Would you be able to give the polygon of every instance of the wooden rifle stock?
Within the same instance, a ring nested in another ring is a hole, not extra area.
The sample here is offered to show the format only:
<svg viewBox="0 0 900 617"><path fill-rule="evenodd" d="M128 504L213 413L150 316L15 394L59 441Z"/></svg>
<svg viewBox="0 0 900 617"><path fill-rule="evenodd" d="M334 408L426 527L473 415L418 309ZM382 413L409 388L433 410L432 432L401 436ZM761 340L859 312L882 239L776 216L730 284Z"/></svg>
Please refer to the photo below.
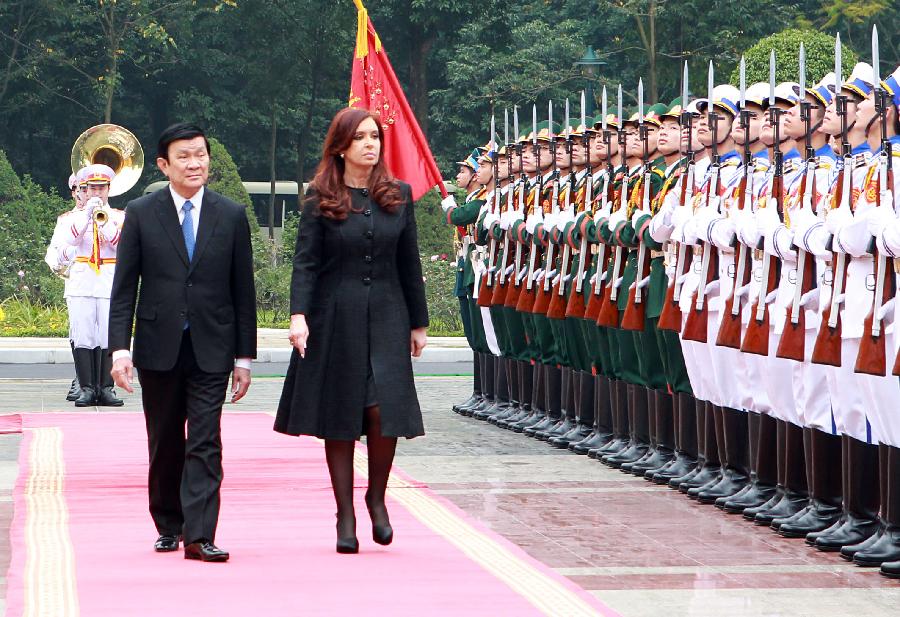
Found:
<svg viewBox="0 0 900 617"><path fill-rule="evenodd" d="M628 302L621 321L621 327L626 330L637 331L643 331L646 312L646 294L637 288L641 281L650 275L650 255L642 241L638 250L635 281L629 292Z"/></svg>
<svg viewBox="0 0 900 617"><path fill-rule="evenodd" d="M571 263L572 259L569 247L567 244L562 257L560 268L560 274L557 281L551 290L549 303L546 314L549 319L564 319L566 316L567 298L565 295L565 273L571 269ZM573 288L570 293L575 293Z"/></svg>
<svg viewBox="0 0 900 617"><path fill-rule="evenodd" d="M766 300L768 295L777 288L780 275L780 267L781 263L776 257L769 255L764 255L762 278L759 293L751 308L751 316L740 348L742 352L766 356L769 351L769 325L770 321L768 307Z"/></svg>
<svg viewBox="0 0 900 617"><path fill-rule="evenodd" d="M676 280L686 274L691 262L687 258L687 246L678 243L677 252L676 266L671 280L668 285L660 316L659 317L657 327L660 329L672 331L680 333L682 326L682 316L679 304L675 298Z"/></svg>
<svg viewBox="0 0 900 617"><path fill-rule="evenodd" d="M682 334L682 339L703 343L707 343L708 333L708 301L699 302L700 294L705 294L705 287L716 279L718 274L718 252L712 244L703 243L703 265L705 276L701 275L698 288L691 296L691 308L687 316Z"/></svg>
<svg viewBox="0 0 900 617"><path fill-rule="evenodd" d="M749 248L735 237L733 244L736 248L734 255L734 271L732 293L726 300L723 308L721 321L716 341L716 345L740 350L741 342L742 314L739 291L749 283L751 276L751 262L749 258ZM748 195L752 194L752 188L747 185L752 173L749 168L753 161L747 153L744 160L744 175L739 184L738 210L744 210Z"/></svg>
<svg viewBox="0 0 900 617"><path fill-rule="evenodd" d="M805 358L805 340L806 334L805 309L799 306L799 298L814 288L816 279L815 264L815 259L805 251L798 248L798 255L797 270L798 278L796 282L795 297L791 307L786 307L786 318L783 330L776 353L776 357L803 362Z"/></svg>
<svg viewBox="0 0 900 617"><path fill-rule="evenodd" d="M609 255L606 245L602 243L598 245L594 280L591 286L586 308L584 314L586 320L597 322L603 304L607 286L601 277L606 271L609 265Z"/></svg>
<svg viewBox="0 0 900 617"><path fill-rule="evenodd" d="M823 312L821 324L814 347L811 359L813 363L840 367L841 363L842 326L840 304L837 299L839 295L843 294L846 282L846 266L847 256L843 253L833 253L834 275L832 293L832 300Z"/></svg>

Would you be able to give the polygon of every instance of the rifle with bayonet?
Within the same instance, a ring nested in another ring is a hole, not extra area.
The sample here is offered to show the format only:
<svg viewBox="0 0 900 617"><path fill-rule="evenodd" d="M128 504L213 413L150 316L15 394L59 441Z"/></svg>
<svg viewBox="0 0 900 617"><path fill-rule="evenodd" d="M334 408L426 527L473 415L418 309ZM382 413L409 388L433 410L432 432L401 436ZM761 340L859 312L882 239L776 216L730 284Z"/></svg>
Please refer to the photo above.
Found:
<svg viewBox="0 0 900 617"><path fill-rule="evenodd" d="M886 376L886 350L881 313L884 305L895 296L895 278L888 268L888 258L878 250L873 237L869 248L875 259L875 286L872 306L864 322L864 333L861 340L854 372L882 376ZM872 39L876 110L881 123L881 150L878 163L879 171L876 198L876 207L881 207L881 191L885 188L893 193L892 145L887 136L887 92L880 86L878 40L877 27L873 26L873 35Z"/></svg>
<svg viewBox="0 0 900 617"><path fill-rule="evenodd" d="M515 254L512 271L512 284L508 286L507 292L503 298L502 305L508 308L516 309L524 286L520 278L523 256L526 240L520 237L511 238L515 243ZM520 175L518 185L518 189L514 198L517 206L514 212L520 213L523 217L527 217L526 193L528 185L528 177L522 162L524 153L525 143L518 140L518 122L517 109L514 108L514 130L517 142L516 147L519 164ZM506 234L513 233L512 226Z"/></svg>
<svg viewBox="0 0 900 617"><path fill-rule="evenodd" d="M618 294L618 284L624 264L623 253L624 249L619 243L615 248L611 275L606 282L609 287L609 293L604 295L602 304L600 308L596 322L598 326L607 327L618 327L619 319L617 300ZM618 92L618 138L619 150L624 159L626 137L622 120L622 92L620 84ZM618 200L617 212L627 212L628 173L626 169L624 173L616 196ZM613 180L609 179L611 185Z"/></svg>
<svg viewBox="0 0 900 617"><path fill-rule="evenodd" d="M583 229L578 229L581 235L579 247L579 261L572 292L570 293L565 312L565 318L584 318L587 309L583 289L583 283L586 265L591 258L587 236ZM585 94L582 90L581 97L581 113L582 143L586 158L586 167L584 175L584 189L582 211L585 223L592 217L593 205L593 171L591 161L590 136L586 122ZM576 223L579 218L576 214Z"/></svg>
<svg viewBox="0 0 900 617"><path fill-rule="evenodd" d="M842 302L847 278L847 255L834 247L833 235L829 242L832 253L832 293L830 302L823 312L821 325L815 343L811 359L813 363L834 366L841 366L842 327L840 306ZM839 163L838 178L834 194L839 197L835 207L842 207L850 203L853 180L853 164L848 135L847 113L848 97L842 93L841 72L841 47L839 33L836 39L835 55L836 95L835 101L836 110L841 122L841 159Z"/></svg>
<svg viewBox="0 0 900 617"><path fill-rule="evenodd" d="M761 355L768 355L769 347L769 316L767 300L769 295L778 286L781 262L775 256L764 253L760 289L751 311L751 318L748 324L740 351ZM783 217L783 154L780 148L780 117L783 111L775 106L775 58L773 50L770 56L770 84L769 107L770 120L774 130L774 172L770 185L770 197L775 200L778 216ZM756 249L761 251L764 247L764 240L762 237ZM771 207L768 201L759 207Z"/></svg>
<svg viewBox="0 0 900 617"><path fill-rule="evenodd" d="M718 278L718 252L713 244L705 241L701 241L702 251L700 279L698 287L691 299L691 309L687 316L682 334L683 339L704 343L707 342L708 320L708 304L706 300L706 292L707 286ZM713 103L713 95L714 71L712 62L709 63L707 113L710 131L712 136L711 143L711 159L710 174L705 199L705 208L709 207L712 199L714 204L718 199L720 188L720 176L721 164L717 144L718 140L717 131L718 116Z"/></svg>
<svg viewBox="0 0 900 617"><path fill-rule="evenodd" d="M650 253L647 249L645 243L638 237L638 249L636 265L635 280L630 290L621 324L622 329L634 331L643 331L646 312L643 289L640 283L650 276ZM650 166L648 136L649 128L643 117L643 80L639 80L638 92L639 106L638 117L639 127L639 137L643 145L642 158L641 201L641 210L650 211L650 189L652 172Z"/></svg>
<svg viewBox="0 0 900 617"><path fill-rule="evenodd" d="M549 231L541 224L541 234L535 233L535 237L541 245L545 245L542 280L537 289L535 300L532 307L532 313L546 315L549 308L552 291L551 273L555 265L555 259L554 254L555 244L550 237ZM552 100L548 105L548 136L549 140L548 151L550 155L552 168L550 176L551 186L549 190L550 194L549 207L551 216L555 219L559 212L559 173L555 153L556 148L552 117ZM542 216L544 216L544 192L548 190L546 186L542 186L542 190L538 195Z"/></svg>
<svg viewBox="0 0 900 617"><path fill-rule="evenodd" d="M495 281L495 275L497 267L496 260L496 253L497 243L496 238L492 236L489 243L489 251L487 259L486 270L482 277L479 289L477 303L481 307L489 307L491 303ZM489 149L494 146L495 154L492 161L493 173L493 192L491 196L491 202L490 211L494 214L499 214L501 206L501 190L499 178L499 149L495 145L495 119L492 114L490 134Z"/></svg>
<svg viewBox="0 0 900 617"><path fill-rule="evenodd" d="M533 233L529 247L529 259L523 287L520 291L515 307L518 311L526 313L532 312L536 298L536 290L534 278L538 256L541 252L541 243L537 233ZM524 212L526 223L530 213L536 216L539 211L543 219L541 199L544 188L543 173L540 167L540 143L538 139L537 116L536 105L533 105L533 115L532 119L533 129L531 145L536 162L536 175L534 179L534 184L530 192L531 200L530 205L526 203Z"/></svg>
<svg viewBox="0 0 900 617"><path fill-rule="evenodd" d="M688 248L686 244L669 240L677 245L676 250L676 262L674 272L668 285L660 316L657 323L657 328L680 333L682 326L682 315L679 304L682 281L690 266L690 261L688 257ZM679 203L683 207L692 199L694 188L694 171L695 167L693 145L692 127L693 123L692 115L688 110L688 65L685 61L683 74L682 95L682 111L680 117L683 138L686 134L686 146L684 150L686 161L686 168L681 177Z"/></svg>
<svg viewBox="0 0 900 617"><path fill-rule="evenodd" d="M509 141L508 126L508 114L505 112L506 120L505 142L507 147L506 157L507 163L507 177L506 213L507 220L515 210L515 199L518 183L515 178L513 167L513 156L515 151L521 164L521 145L514 142L518 142L518 110L514 106L513 135L513 142ZM508 270L511 262L510 253L511 230L502 230L503 238L503 243L497 266L498 274L497 282L494 286L490 302L490 306L503 306L512 285L508 285ZM513 282L516 276L513 272Z"/></svg>
<svg viewBox="0 0 900 617"><path fill-rule="evenodd" d="M605 281L608 257L607 252L607 245L601 239L597 248L597 255L595 261L595 274L584 315L585 320L597 322L605 297L604 291L607 287ZM614 194L613 182L615 170L613 164L611 149L612 138L607 122L607 102L606 89L604 85L602 97L601 120L601 129L606 151L606 168L603 187L600 193L600 212L606 212L614 200ZM593 177L588 178L588 187L592 189L593 183ZM588 145L588 153L590 153L590 146ZM590 159L588 159L589 168L590 170Z"/></svg>
<svg viewBox="0 0 900 617"><path fill-rule="evenodd" d="M734 237L733 244L735 248L734 278L732 292L726 300L715 345L740 349L742 320L740 296L740 290L749 283L751 276L751 265L749 247ZM744 133L743 164L743 174L738 188L737 201L739 211L749 210L753 192L752 182L753 178L753 161L750 145L750 113L746 106L745 60L742 55L740 62L740 120Z"/></svg>
<svg viewBox="0 0 900 617"><path fill-rule="evenodd" d="M797 253L796 276L793 301L790 307L786 309L787 313L784 327L776 353L777 357L803 362L805 358L805 343L806 333L805 310L801 305L801 299L817 285L816 260L795 242ZM801 42L800 53L800 94L802 98L800 103L801 117L805 127L805 168L799 191L801 209L808 203L812 206L817 191L816 186L817 162L812 142L812 115L810 103L805 100L805 49Z"/></svg>
<svg viewBox="0 0 900 617"><path fill-rule="evenodd" d="M571 261L571 248L565 238L563 229L558 218L556 224L556 239L563 244L563 252L557 281L553 287L549 305L547 309L547 317L551 319L564 319L566 315L566 308L567 300L565 295L566 283ZM573 140L569 125L570 123L569 102L567 98L565 110L564 140L569 172L567 178L567 184L562 212L568 212L573 205L572 198L576 188L576 177L573 160Z"/></svg>

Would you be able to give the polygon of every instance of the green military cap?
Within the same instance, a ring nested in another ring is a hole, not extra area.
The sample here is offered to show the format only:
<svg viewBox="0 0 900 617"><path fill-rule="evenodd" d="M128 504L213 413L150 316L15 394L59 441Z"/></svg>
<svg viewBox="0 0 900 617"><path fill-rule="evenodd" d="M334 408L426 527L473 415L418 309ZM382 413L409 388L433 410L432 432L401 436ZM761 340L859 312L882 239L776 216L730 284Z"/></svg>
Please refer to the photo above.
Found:
<svg viewBox="0 0 900 617"><path fill-rule="evenodd" d="M662 125L661 115L668 110L668 106L663 103L658 103L653 105L648 109L644 119L644 121L654 125L654 126L658 127Z"/></svg>
<svg viewBox="0 0 900 617"><path fill-rule="evenodd" d="M464 166L468 167L474 171L477 170L479 165L478 160L482 153L480 148L475 148L464 160L455 162L459 166Z"/></svg>
<svg viewBox="0 0 900 617"><path fill-rule="evenodd" d="M580 125L579 120L571 119L568 125L561 124L559 127L559 133L555 135L555 139L560 140L564 140L567 136L573 136L583 134L583 129L579 131Z"/></svg>
<svg viewBox="0 0 900 617"><path fill-rule="evenodd" d="M682 97L678 97L669 103L665 111L659 114L661 121L668 119L680 119L681 115L683 112L682 101Z"/></svg>
<svg viewBox="0 0 900 617"><path fill-rule="evenodd" d="M539 122L537 126L537 139L540 141L550 142L557 134L559 129L559 123L554 123L551 125L549 121ZM535 139L533 134L529 136L531 140Z"/></svg>
<svg viewBox="0 0 900 617"><path fill-rule="evenodd" d="M618 117L614 114L608 112L606 119L607 129L617 131L619 130ZM602 130L603 122L603 118L602 114L598 114L593 121L593 128L598 131Z"/></svg>

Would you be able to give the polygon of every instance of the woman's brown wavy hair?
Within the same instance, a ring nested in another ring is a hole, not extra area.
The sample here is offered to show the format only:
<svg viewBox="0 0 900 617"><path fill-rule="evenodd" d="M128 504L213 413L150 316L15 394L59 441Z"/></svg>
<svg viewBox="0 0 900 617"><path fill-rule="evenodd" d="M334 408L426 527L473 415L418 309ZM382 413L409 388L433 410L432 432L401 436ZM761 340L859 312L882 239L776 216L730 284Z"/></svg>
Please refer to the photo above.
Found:
<svg viewBox="0 0 900 617"><path fill-rule="evenodd" d="M384 161L384 134L382 126L377 117L365 110L347 107L341 110L333 118L323 145L323 154L312 183L315 197L318 201L318 210L321 215L334 220L345 220L351 210L351 197L349 188L344 183L345 164L341 154L349 148L360 124L367 118L372 118L378 127L379 139L382 145L378 162L374 167L368 181L368 190L373 199L384 211L395 212L405 202L399 183L393 178Z"/></svg>

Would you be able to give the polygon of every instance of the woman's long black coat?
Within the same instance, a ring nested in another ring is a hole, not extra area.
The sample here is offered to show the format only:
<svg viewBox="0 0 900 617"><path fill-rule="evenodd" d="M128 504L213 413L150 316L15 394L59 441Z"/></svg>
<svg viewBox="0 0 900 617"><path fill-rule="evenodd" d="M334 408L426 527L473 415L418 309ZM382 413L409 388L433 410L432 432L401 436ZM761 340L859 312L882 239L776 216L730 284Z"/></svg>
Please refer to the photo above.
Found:
<svg viewBox="0 0 900 617"><path fill-rule="evenodd" d="M414 383L410 353L410 330L428 325L428 318L410 187L402 183L405 202L395 214L381 209L364 190L351 189L353 210L343 222L319 216L315 199L308 199L300 219L291 287L291 314L304 313L310 331L304 359L293 350L276 418L275 431L293 435L303 434L332 439L358 439L362 433L367 376L371 364L380 411L382 435L394 437L413 437L425 434Z"/></svg>

